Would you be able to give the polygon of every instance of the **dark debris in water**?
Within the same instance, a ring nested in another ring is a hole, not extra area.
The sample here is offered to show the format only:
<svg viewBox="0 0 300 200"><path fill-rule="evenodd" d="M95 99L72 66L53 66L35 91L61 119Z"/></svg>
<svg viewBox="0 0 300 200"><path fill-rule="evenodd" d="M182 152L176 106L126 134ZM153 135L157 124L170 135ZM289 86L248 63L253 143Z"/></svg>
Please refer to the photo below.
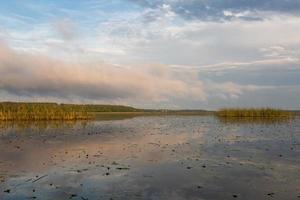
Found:
<svg viewBox="0 0 300 200"><path fill-rule="evenodd" d="M6 193L10 193L12 191L9 189L7 189L2 192Z"/></svg>
<svg viewBox="0 0 300 200"><path fill-rule="evenodd" d="M267 196L273 197L275 194L276 193L270 192L272 193L268 193Z"/></svg>
<svg viewBox="0 0 300 200"><path fill-rule="evenodd" d="M77 197L77 194L70 194L69 199L73 199L73 198Z"/></svg>

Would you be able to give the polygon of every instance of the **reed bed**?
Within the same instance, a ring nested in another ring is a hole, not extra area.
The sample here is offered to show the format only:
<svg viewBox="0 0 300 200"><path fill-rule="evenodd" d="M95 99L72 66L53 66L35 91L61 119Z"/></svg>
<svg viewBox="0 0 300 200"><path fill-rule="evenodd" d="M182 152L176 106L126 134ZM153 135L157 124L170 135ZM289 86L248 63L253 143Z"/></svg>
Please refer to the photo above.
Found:
<svg viewBox="0 0 300 200"><path fill-rule="evenodd" d="M291 114L293 113L279 109L267 108L225 108L216 112L216 114L218 117L225 118L289 118L293 115Z"/></svg>
<svg viewBox="0 0 300 200"><path fill-rule="evenodd" d="M81 105L69 105L65 104L47 103L15 103L7 102L5 103L0 103L0 121L23 121L46 120L86 120L91 118L91 115L87 111L85 107Z"/></svg>
<svg viewBox="0 0 300 200"><path fill-rule="evenodd" d="M272 117L267 118L257 117L218 117L218 120L223 123L228 124L277 124L291 122L289 121L293 118L289 117Z"/></svg>

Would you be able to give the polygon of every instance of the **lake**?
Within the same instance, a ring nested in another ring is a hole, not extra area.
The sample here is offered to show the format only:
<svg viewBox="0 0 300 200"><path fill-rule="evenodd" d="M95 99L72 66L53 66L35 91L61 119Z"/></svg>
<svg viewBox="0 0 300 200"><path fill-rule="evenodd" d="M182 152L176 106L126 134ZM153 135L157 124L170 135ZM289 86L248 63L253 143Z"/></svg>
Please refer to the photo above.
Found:
<svg viewBox="0 0 300 200"><path fill-rule="evenodd" d="M168 199L172 200L191 199L215 200L234 199L252 200L267 199L289 200L300 199L300 122L299 118L283 122L223 122L212 116L139 116L139 117L90 121L68 122L0 123L0 199L8 200L13 199L47 199L51 200L70 199L88 200L97 199L117 200L122 199Z"/></svg>

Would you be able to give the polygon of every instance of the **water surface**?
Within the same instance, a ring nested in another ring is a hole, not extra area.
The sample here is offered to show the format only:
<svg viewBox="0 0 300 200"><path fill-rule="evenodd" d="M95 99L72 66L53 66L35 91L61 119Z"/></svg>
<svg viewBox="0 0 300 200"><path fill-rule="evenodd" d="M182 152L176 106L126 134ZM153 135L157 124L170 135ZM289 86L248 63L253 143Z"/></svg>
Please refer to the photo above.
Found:
<svg viewBox="0 0 300 200"><path fill-rule="evenodd" d="M276 199L285 200L300 199L300 118L280 123L241 123L223 122L211 116L151 116L145 117L141 116L129 119L66 123L52 122L20 123L0 123L0 199L82 199L210 199L215 200L222 199Z"/></svg>

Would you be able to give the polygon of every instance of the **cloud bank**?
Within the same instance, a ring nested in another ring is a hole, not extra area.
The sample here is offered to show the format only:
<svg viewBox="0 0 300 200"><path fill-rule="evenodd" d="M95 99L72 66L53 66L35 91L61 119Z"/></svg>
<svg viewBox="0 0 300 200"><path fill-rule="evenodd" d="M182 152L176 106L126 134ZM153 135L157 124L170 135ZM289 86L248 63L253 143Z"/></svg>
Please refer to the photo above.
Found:
<svg viewBox="0 0 300 200"><path fill-rule="evenodd" d="M202 82L196 79L187 82L176 75L177 72L173 71L165 66L156 65L150 66L146 66L141 69L136 67L127 68L103 63L74 63L52 59L46 56L21 53L17 53L2 44L0 50L0 72L1 76L0 83L0 90L4 91L12 95L36 97L55 97L67 100L73 99L84 100L108 100L125 101L129 100L140 101L167 101L170 97L183 98L193 98L199 100L203 100L206 98ZM192 84L187 83L191 81Z"/></svg>
<svg viewBox="0 0 300 200"><path fill-rule="evenodd" d="M140 66L132 66L128 67L102 63L74 63L55 59L42 55L29 54L16 52L4 45L0 45L0 91L4 92L8 95L23 98L30 98L34 100L47 99L58 99L63 102L105 102L124 103L134 105L147 105L152 106L156 103L164 103L175 107L177 102L191 99L195 102L202 102L206 101L213 95L218 95L225 99L230 98L237 98L246 91L253 91L261 89L259 86L249 85L238 85L228 81L220 84L212 82L204 82L198 79L198 71L188 69L176 68L164 65L151 64Z"/></svg>

